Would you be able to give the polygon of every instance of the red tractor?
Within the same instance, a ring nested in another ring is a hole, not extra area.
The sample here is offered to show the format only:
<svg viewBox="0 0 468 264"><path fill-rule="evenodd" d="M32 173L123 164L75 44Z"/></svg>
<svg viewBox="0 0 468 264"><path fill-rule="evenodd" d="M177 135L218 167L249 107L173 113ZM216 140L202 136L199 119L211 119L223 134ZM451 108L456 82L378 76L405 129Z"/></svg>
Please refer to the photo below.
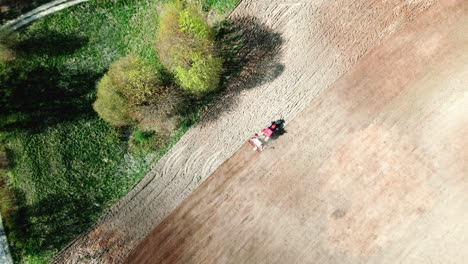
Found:
<svg viewBox="0 0 468 264"><path fill-rule="evenodd" d="M260 152L264 150L264 146L269 139L278 135L283 131L284 131L285 120L281 119L278 120L274 121L271 122L269 126L261 130L262 131L258 134L256 133L249 138L248 143L252 146L254 151L258 151Z"/></svg>

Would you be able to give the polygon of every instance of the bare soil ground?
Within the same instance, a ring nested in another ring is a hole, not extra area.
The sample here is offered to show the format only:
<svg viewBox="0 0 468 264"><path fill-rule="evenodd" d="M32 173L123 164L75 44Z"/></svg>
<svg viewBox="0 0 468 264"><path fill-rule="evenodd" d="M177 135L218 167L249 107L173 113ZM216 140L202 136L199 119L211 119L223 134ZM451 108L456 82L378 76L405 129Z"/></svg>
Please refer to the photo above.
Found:
<svg viewBox="0 0 468 264"><path fill-rule="evenodd" d="M314 98L309 106L287 126L287 133L271 144L271 148L260 154L254 152L246 145L224 164L148 236L127 259L127 263L465 263L468 258L468 101L468 2L463 0L439 2L414 22L409 24L359 61L354 67L331 87Z"/></svg>
<svg viewBox="0 0 468 264"><path fill-rule="evenodd" d="M382 248L406 235L405 230L425 233L424 226L412 226L413 221L423 218L442 235L445 229L435 225L433 214L455 213L438 206L447 187L442 176L463 178L459 167L467 156L454 156L464 139L458 121L465 116L459 110L467 104L459 96L460 87L444 88L436 86L447 82L437 68L429 75L430 65L436 65L445 70L450 63L441 64L446 54L457 57L462 56L462 51L452 46L463 44L463 19L467 6L460 1L449 0L433 6L436 0L400 0L380 1L358 0L310 1L288 0L244 0L232 14L235 19L250 21L253 16L276 36L281 35L281 44L274 64L279 71L248 89L237 90L229 108L223 110L218 118L204 122L190 130L178 143L127 196L107 212L91 231L81 236L56 257L55 263L119 263L198 186L241 147L240 151L216 172L205 185L149 236L150 241L129 259L134 261L222 262L261 262L290 260L359 261L362 256L374 256ZM287 126L288 133L273 144L275 148L258 155L249 151L244 144L246 139L269 121L281 116L290 121L308 106L307 110ZM452 204L459 207L462 216L464 204L457 200ZM427 18L416 24L412 21L422 14ZM402 248L395 245L392 252L396 257ZM387 37L403 28L408 27L388 41ZM417 246L414 240L405 249ZM331 85L351 69L336 85ZM449 112L451 117L453 122L445 120ZM449 179L457 186L455 178Z"/></svg>

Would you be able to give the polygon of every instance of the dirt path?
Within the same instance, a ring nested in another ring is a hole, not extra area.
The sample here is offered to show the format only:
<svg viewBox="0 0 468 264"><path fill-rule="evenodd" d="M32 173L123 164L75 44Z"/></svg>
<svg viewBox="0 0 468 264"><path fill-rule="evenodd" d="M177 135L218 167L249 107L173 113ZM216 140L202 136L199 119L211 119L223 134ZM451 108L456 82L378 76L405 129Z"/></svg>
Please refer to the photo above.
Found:
<svg viewBox="0 0 468 264"><path fill-rule="evenodd" d="M468 256L468 104L468 2L463 0L442 2L366 56L334 85L313 99L311 105L287 126L288 133L272 144L273 148L259 155L245 146L223 165L173 213L152 232L128 259L127 263L439 263L466 263Z"/></svg>
<svg viewBox="0 0 468 264"><path fill-rule="evenodd" d="M107 213L90 232L80 237L56 257L55 263L119 263L140 243L142 239L174 209L217 168L243 145L247 137L280 114L287 120L293 120L311 101L315 102L336 80L350 69L363 55L377 46L389 35L397 31L407 22L412 20L432 5L435 0L393 0L389 1L349 0L320 1L278 0L244 0L233 13L232 17L245 17L254 16L273 31L281 35L283 43L279 55L283 71L274 80L241 92L228 110L223 112L219 118L214 121L197 126L188 131L172 150L157 164L141 183ZM333 118L333 107L317 118L322 127L314 133L325 133L334 123L325 123L324 118ZM320 161L312 159L315 155L322 155L319 149L313 148L307 152L311 163ZM322 144L333 144L335 140L332 133L324 136ZM289 141L295 146L302 145L300 141ZM281 186L269 186L272 191ZM309 142L313 145L321 142Z"/></svg>

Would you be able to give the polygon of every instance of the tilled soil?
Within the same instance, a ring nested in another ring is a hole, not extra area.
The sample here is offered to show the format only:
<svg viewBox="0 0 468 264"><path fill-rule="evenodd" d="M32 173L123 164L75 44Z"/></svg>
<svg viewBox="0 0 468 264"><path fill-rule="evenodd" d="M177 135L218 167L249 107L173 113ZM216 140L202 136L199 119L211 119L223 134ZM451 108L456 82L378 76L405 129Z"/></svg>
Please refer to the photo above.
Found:
<svg viewBox="0 0 468 264"><path fill-rule="evenodd" d="M445 55L462 56L461 49L452 50L457 41L451 35L465 13L466 4L453 0L434 5L435 0L392 0L388 1L350 0L319 1L277 0L244 0L230 17L251 22L252 16L275 36L281 35L281 43L275 64L280 70L255 86L237 92L229 107L222 107L218 117L192 128L131 192L108 211L92 229L71 244L54 259L58 263L119 263L196 188L224 162L241 148L239 152L222 166L208 181L149 237L152 242L129 258L137 263L141 260L192 262L253 262L319 260L359 260L360 256L373 256L390 241L406 235L400 228L404 222L409 230L414 219L426 218L429 225L439 199L434 196L442 192L437 183L444 180L433 175L452 175L460 169L454 165L466 160L466 155L454 164L448 153L456 154L454 142L461 143L464 139L457 130L456 121L465 116L458 110L467 104L456 96L460 88L442 89L438 86L446 76L429 73L430 64L436 64L445 71L447 64L440 64ZM275 147L257 156L243 145L248 137L270 121L280 117L292 122L287 127L288 133L271 144ZM446 112L458 113L453 122L446 123ZM464 40L463 27L458 26L458 41ZM412 21L419 16L430 17L416 24ZM377 218L381 214L391 214L390 218ZM385 40L404 27L405 31ZM332 86L343 74L351 69L349 73ZM439 145L432 145L429 140L438 140ZM392 254L397 254L401 248L396 246ZM444 133L440 133L440 123L444 124ZM442 150L446 152L442 159L438 156ZM424 232L420 229L412 228L411 232ZM409 214L410 220L401 221Z"/></svg>
<svg viewBox="0 0 468 264"><path fill-rule="evenodd" d="M468 2L463 0L441 2L359 61L354 67L331 87L314 98L309 106L286 127L287 133L271 143L270 148L260 154L254 152L246 145L225 163L146 238L127 259L128 263L465 263L468 258L468 113Z"/></svg>

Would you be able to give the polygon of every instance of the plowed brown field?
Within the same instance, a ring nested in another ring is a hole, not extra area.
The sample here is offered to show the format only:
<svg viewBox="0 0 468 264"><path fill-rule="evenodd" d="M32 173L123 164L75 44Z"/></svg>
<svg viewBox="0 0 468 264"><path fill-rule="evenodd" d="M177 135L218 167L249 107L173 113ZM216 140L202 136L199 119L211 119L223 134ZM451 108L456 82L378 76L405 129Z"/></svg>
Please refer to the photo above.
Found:
<svg viewBox="0 0 468 264"><path fill-rule="evenodd" d="M246 144L224 164L159 225L155 228L127 259L127 263L466 263L468 257L468 1L462 0L441 1L364 57L333 85L312 99L310 105L286 126L287 134L272 142L267 150L261 154L253 152ZM337 45L346 53L354 48Z"/></svg>

